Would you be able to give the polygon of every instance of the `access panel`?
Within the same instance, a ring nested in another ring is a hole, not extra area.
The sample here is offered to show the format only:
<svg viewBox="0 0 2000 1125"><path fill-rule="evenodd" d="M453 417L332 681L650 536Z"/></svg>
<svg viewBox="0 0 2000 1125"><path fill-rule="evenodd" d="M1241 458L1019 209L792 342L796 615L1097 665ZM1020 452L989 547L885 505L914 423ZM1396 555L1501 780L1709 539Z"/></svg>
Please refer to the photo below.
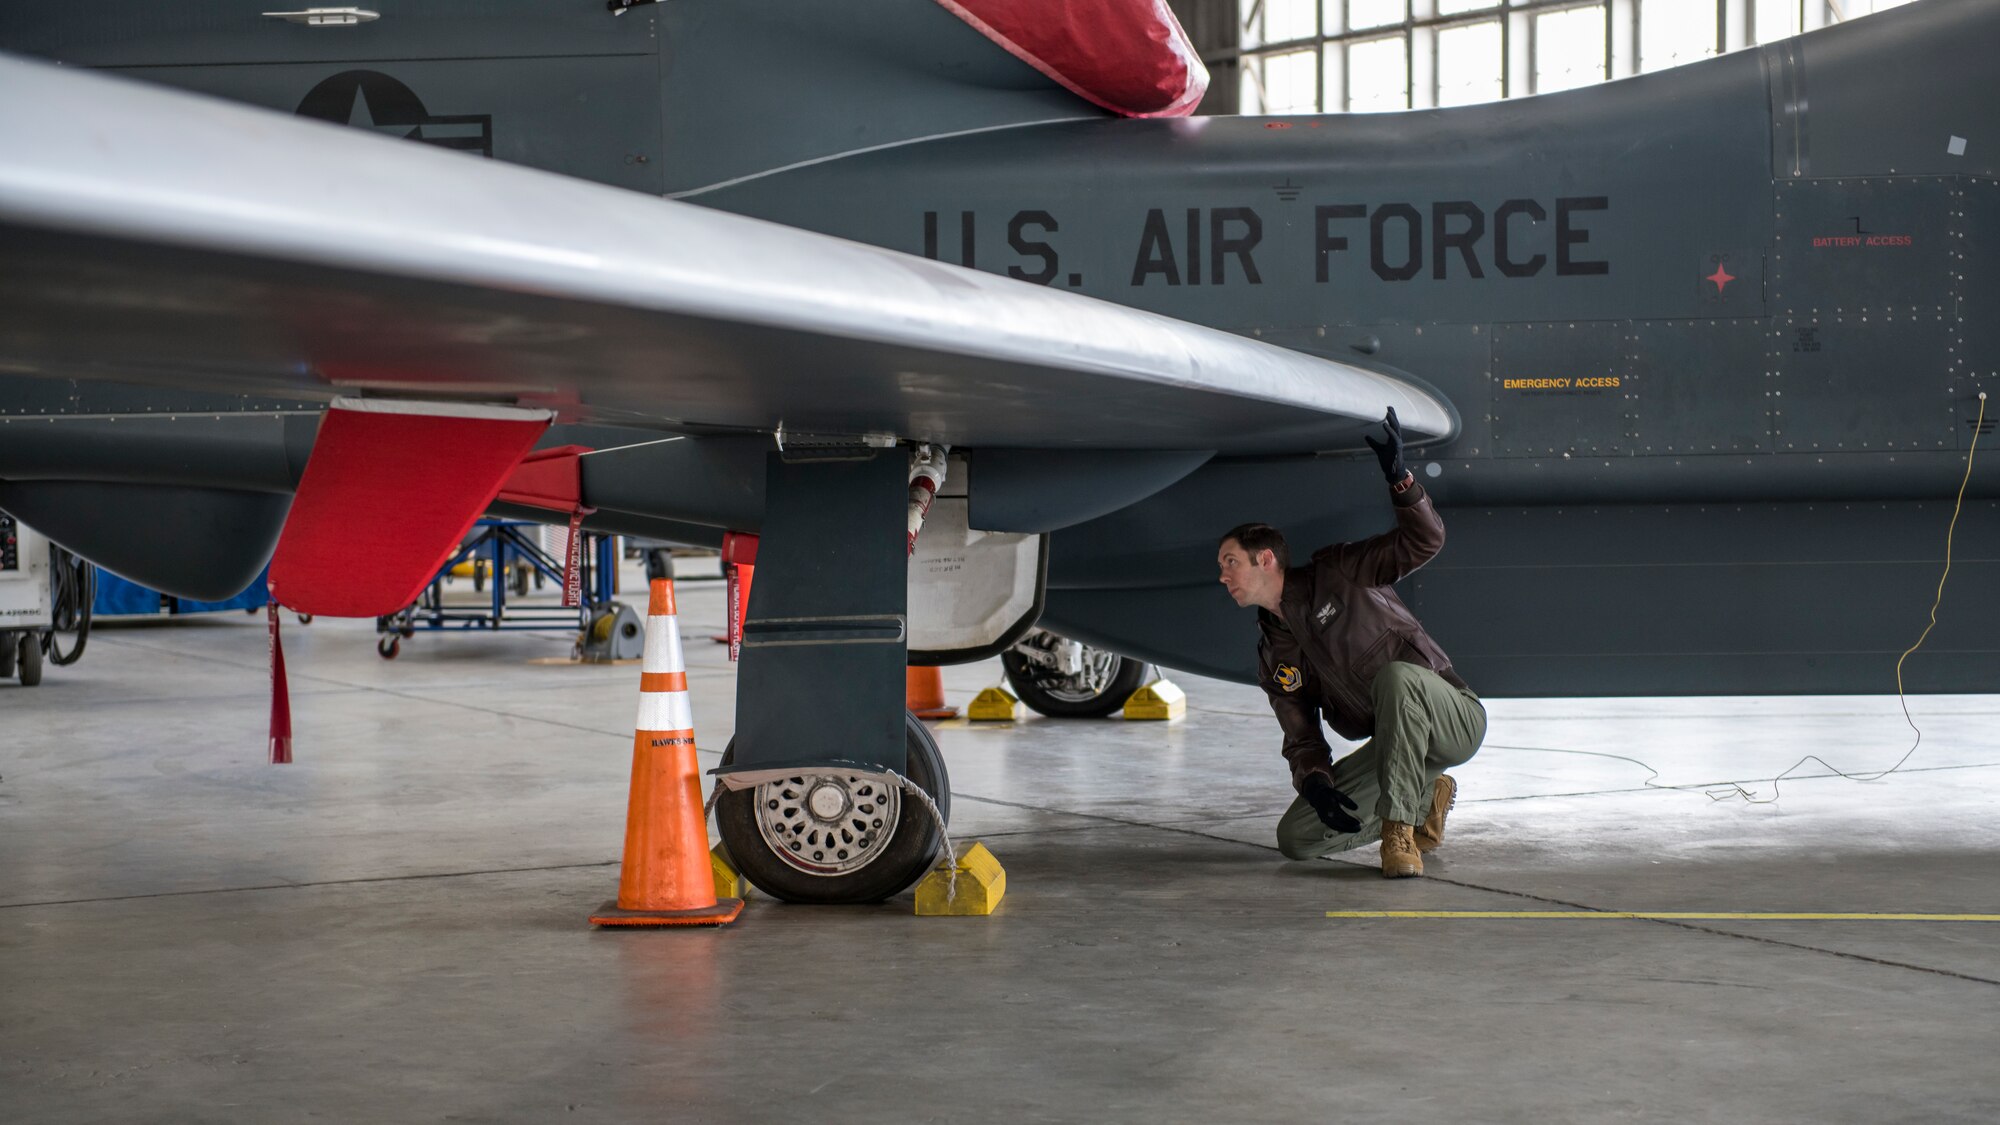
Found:
<svg viewBox="0 0 2000 1125"><path fill-rule="evenodd" d="M1617 321L1503 324L1495 327L1490 382L1494 454L1503 457L1551 457L1632 453L1637 422L1635 394L1631 386L1634 343L1629 322Z"/></svg>

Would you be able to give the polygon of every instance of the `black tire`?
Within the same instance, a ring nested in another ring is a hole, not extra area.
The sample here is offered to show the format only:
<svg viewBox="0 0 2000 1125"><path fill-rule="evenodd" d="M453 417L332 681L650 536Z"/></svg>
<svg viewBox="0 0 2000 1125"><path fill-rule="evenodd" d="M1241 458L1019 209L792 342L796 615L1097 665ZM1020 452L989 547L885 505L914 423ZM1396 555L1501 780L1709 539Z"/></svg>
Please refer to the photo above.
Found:
<svg viewBox="0 0 2000 1125"><path fill-rule="evenodd" d="M391 635L378 641L378 653L384 660L394 660L400 655L400 637Z"/></svg>
<svg viewBox="0 0 2000 1125"><path fill-rule="evenodd" d="M473 567L472 579L475 592L483 592L485 585L485 572L483 563L475 561Z"/></svg>
<svg viewBox="0 0 2000 1125"><path fill-rule="evenodd" d="M308 626L312 624L314 619L314 615L307 613L297 613L297 621L300 626Z"/></svg>
<svg viewBox="0 0 2000 1125"><path fill-rule="evenodd" d="M773 850L758 828L756 802L766 786L723 792L714 810L721 839L748 882L771 896L788 902L827 905L875 903L906 890L931 868L943 844L938 823L923 803L905 790L900 795L900 810L894 831L882 853L865 867L833 876L802 871ZM914 715L906 712L907 777L935 800L940 813L948 822L950 789L944 761L930 732ZM733 762L733 739L723 754L723 765Z"/></svg>
<svg viewBox="0 0 2000 1125"><path fill-rule="evenodd" d="M17 634L0 632L0 679L12 678L15 673L18 649Z"/></svg>
<svg viewBox="0 0 2000 1125"><path fill-rule="evenodd" d="M511 586L512 592L518 596L524 596L528 594L530 580L527 567L515 567Z"/></svg>
<svg viewBox="0 0 2000 1125"><path fill-rule="evenodd" d="M1103 718L1119 712L1128 698L1144 683L1149 669L1145 662L1117 655L1105 687L1095 695L1080 698L1052 683L1042 668L1010 648L1001 655L1007 680L1015 695L1031 709L1044 716L1062 718Z"/></svg>
<svg viewBox="0 0 2000 1125"><path fill-rule="evenodd" d="M20 684L25 687L37 686L42 682L44 666L40 640L34 633L22 633L20 637L17 652L17 673Z"/></svg>

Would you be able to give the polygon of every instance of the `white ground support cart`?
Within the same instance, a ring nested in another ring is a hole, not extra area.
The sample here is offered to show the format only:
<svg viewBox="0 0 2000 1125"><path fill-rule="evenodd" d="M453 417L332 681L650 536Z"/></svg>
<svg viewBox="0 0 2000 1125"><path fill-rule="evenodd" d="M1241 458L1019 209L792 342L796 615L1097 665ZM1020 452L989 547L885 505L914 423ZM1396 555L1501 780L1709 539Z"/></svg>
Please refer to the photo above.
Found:
<svg viewBox="0 0 2000 1125"><path fill-rule="evenodd" d="M95 567L22 524L7 512L0 512L0 681L17 677L22 686L39 685L46 664L71 665L81 657L88 637L95 586ZM66 649L62 638L71 638Z"/></svg>
<svg viewBox="0 0 2000 1125"><path fill-rule="evenodd" d="M36 686L42 679L46 641L53 626L51 582L52 558L48 540L5 513L0 513L0 678L17 677L23 686Z"/></svg>

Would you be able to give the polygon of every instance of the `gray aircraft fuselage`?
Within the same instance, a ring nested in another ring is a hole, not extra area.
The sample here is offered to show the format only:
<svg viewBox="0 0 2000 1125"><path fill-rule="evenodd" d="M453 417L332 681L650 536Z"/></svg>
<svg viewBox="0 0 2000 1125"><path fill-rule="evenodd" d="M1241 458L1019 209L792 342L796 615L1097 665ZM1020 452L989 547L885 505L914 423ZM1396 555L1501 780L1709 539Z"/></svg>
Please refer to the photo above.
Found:
<svg viewBox="0 0 2000 1125"><path fill-rule="evenodd" d="M1892 690L1894 658L1921 630L1984 391L2000 389L2000 324L1992 239L2000 211L2000 9L1963 0L1926 0L1910 9L1659 74L1547 97L1405 114L1118 121L1094 115L924 4L894 26L994 69L977 83L881 74L839 43L774 80L792 100L750 89L729 109L685 108L741 54L677 49L705 41L771 45L777 15L726 18L690 4L635 11L620 25L550 24L571 53L514 61L471 51L441 62L379 27L361 52L307 38L296 58L210 59L198 35L114 44L17 14L0 23L0 44L685 200L1090 295L1396 373L1441 391L1463 422L1451 442L1411 452L1410 463L1445 515L1450 545L1400 589L1477 689L1490 695ZM1366 452L1280 457L1219 459L1139 504L1053 535L1047 626L1173 666L1247 677L1254 629L1213 582L1214 536L1247 518L1278 523L1303 549L1381 529L1388 507ZM1913 690L1990 690L2000 666L1990 627L2000 606L2000 478L1981 470L1967 488L1948 610L1910 675ZM668 489L645 516L754 528L756 510L718 513ZM580 118L561 99L577 88L603 93ZM498 37L511 8L478 33Z"/></svg>

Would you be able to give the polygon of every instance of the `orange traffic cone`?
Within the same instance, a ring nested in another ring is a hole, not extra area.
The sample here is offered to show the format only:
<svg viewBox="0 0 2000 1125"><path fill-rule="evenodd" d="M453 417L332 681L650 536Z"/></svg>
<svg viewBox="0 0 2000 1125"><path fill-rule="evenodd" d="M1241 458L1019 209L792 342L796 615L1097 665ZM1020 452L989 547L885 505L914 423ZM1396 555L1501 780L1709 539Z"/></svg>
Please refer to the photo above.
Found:
<svg viewBox="0 0 2000 1125"><path fill-rule="evenodd" d="M717 899L714 890L684 662L671 579L655 578L651 584L626 836L618 897L589 918L598 926L721 925L735 920L744 905L741 899Z"/></svg>
<svg viewBox="0 0 2000 1125"><path fill-rule="evenodd" d="M950 719L957 717L958 709L946 705L943 692L941 669L936 666L911 666L906 668L906 707L921 719Z"/></svg>

